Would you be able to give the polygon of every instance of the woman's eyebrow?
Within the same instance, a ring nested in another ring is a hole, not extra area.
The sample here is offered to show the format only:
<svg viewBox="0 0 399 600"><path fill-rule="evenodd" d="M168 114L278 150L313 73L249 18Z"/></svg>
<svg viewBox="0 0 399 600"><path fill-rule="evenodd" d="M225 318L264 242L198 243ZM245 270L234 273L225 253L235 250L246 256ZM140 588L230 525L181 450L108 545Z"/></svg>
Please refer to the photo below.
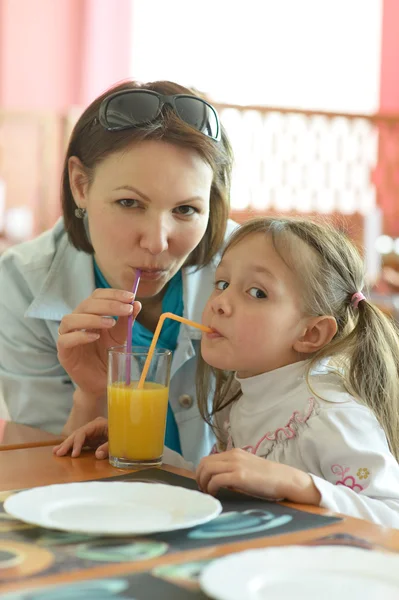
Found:
<svg viewBox="0 0 399 600"><path fill-rule="evenodd" d="M118 186L118 187L114 189L114 191L123 190L131 191L132 192L139 195L144 199L148 201L150 200L149 197L136 188L130 185L121 185L123 186Z"/></svg>
<svg viewBox="0 0 399 600"><path fill-rule="evenodd" d="M145 194L138 189L133 186L129 185L123 185L121 186L116 187L118 188L114 188L114 191L125 190L130 191L141 196L144 200L149 201L150 201L150 198ZM194 196L189 198L178 202L177 204L181 205L196 201L204 202L204 198L200 196Z"/></svg>
<svg viewBox="0 0 399 600"><path fill-rule="evenodd" d="M178 202L178 204L186 204L188 203L197 201L204 202L204 198L200 196L194 196Z"/></svg>

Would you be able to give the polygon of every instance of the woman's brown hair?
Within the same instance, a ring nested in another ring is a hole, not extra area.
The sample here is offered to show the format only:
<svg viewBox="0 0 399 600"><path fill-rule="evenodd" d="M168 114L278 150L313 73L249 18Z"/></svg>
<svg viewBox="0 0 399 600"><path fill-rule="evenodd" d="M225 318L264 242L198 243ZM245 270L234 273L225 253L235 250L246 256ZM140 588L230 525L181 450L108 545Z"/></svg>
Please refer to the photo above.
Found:
<svg viewBox="0 0 399 600"><path fill-rule="evenodd" d="M122 150L137 142L148 140L160 140L195 150L211 167L214 173L210 197L210 212L208 226L204 237L188 258L185 264L190 265L202 266L209 263L221 248L223 243L229 211L231 170L232 166L232 150L226 134L222 126L221 140L216 142L183 122L168 106L163 108L162 117L153 122L140 127L117 131L108 131L101 126L98 119L100 105L107 96L114 92L133 89L151 90L165 95L182 94L199 95L186 88L175 83L164 81L142 84L133 81L129 81L114 86L91 103L78 120L72 132L65 158L62 177L62 204L65 227L71 243L78 249L92 254L94 250L87 236L83 220L75 217L76 206L71 190L68 169L69 157L74 156L79 158L86 170L89 180L93 175L95 167L111 154Z"/></svg>
<svg viewBox="0 0 399 600"><path fill-rule="evenodd" d="M263 234L270 237L276 251L297 276L301 284L303 313L310 316L332 315L337 323L337 331L332 341L312 356L307 369L308 384L311 389L311 371L321 360L327 360L341 377L347 390L374 413L385 433L394 456L399 460L399 337L396 325L367 299L359 302L358 307L352 303L352 295L363 290L365 282L364 264L356 248L344 235L331 226L307 220L291 219L258 218L247 222L233 233L225 249L224 253L253 234ZM214 415L239 397L240 391L233 398L229 390L234 381L234 374L211 368L201 360L197 381L198 399L201 415L210 424ZM212 384L211 373L217 376L212 411L208 406L207 400Z"/></svg>

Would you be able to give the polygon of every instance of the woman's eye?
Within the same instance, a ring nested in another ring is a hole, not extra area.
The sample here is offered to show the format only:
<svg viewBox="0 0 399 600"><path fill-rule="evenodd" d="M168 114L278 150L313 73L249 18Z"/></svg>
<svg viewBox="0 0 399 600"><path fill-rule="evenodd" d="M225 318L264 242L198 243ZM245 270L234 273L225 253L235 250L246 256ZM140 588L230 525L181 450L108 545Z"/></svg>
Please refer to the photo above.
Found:
<svg viewBox="0 0 399 600"><path fill-rule="evenodd" d="M177 206L175 210L179 215L184 216L191 216L194 214L198 212L199 211L195 208L191 206L187 205L183 205L181 206Z"/></svg>
<svg viewBox="0 0 399 600"><path fill-rule="evenodd" d="M131 199L120 199L122 200L118 200L118 204L119 204L122 206L127 208L136 207L138 203L137 204L137 200Z"/></svg>
<svg viewBox="0 0 399 600"><path fill-rule="evenodd" d="M267 296L265 292L259 288L254 287L249 290L249 295L253 297L258 299L262 299L267 298Z"/></svg>
<svg viewBox="0 0 399 600"><path fill-rule="evenodd" d="M222 291L226 289L227 289L228 285L229 285L228 282L227 282L223 280L220 280L215 282L215 288Z"/></svg>

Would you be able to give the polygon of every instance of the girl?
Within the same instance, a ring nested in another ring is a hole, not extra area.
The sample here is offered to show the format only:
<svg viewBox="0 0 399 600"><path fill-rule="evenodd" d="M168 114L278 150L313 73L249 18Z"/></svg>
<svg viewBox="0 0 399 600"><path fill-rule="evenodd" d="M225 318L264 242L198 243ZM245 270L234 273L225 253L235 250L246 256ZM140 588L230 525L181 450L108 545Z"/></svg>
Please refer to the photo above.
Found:
<svg viewBox="0 0 399 600"><path fill-rule="evenodd" d="M216 271L215 288L204 310L202 322L213 330L202 337L201 351L204 362L198 375L198 398L201 414L213 427L218 440L211 455L201 460L196 473L198 485L204 491L215 495L221 486L233 487L256 496L316 505L399 529L398 403L399 393L399 344L396 329L378 309L370 304L363 294L364 270L359 254L344 236L331 228L307 221L263 218L247 222L232 235ZM60 456L72 447L77 456L85 439L100 431L105 422L98 422L68 438L56 451ZM213 371L217 377L212 410L206 405Z"/></svg>

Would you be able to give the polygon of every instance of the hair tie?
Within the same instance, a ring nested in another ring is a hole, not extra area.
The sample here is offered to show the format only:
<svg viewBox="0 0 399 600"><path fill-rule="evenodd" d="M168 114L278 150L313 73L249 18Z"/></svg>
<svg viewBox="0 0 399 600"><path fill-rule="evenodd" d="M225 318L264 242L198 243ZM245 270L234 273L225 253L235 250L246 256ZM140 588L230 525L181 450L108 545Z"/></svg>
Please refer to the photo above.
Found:
<svg viewBox="0 0 399 600"><path fill-rule="evenodd" d="M353 294L351 298L351 304L353 308L357 309L359 304L362 300L366 300L366 298L362 292L357 292Z"/></svg>

